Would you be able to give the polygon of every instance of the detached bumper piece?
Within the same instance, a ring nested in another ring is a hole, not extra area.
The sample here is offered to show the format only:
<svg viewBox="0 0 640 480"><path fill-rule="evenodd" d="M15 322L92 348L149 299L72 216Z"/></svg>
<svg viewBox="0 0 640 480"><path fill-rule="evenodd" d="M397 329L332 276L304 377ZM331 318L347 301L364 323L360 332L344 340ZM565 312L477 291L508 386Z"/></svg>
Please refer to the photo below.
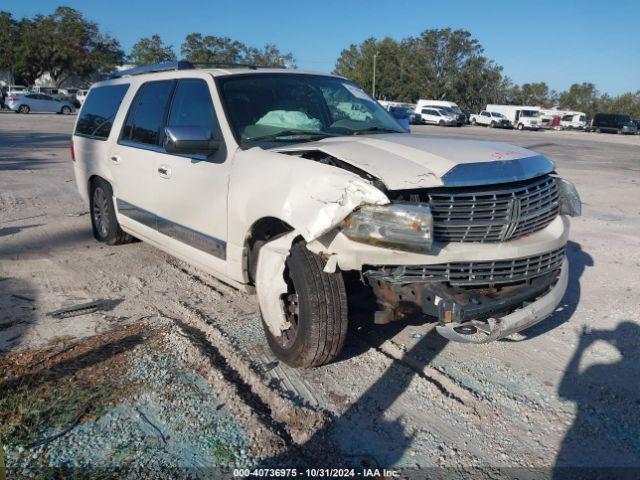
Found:
<svg viewBox="0 0 640 480"><path fill-rule="evenodd" d="M401 274L396 266L396 276L385 267L379 270L365 270L364 275L377 297L381 310L376 313L375 323L387 323L394 320L401 320L409 316L424 314L438 319L437 331L450 340L468 343L485 343L499 339L529 327L550 315L561 300L567 285L567 263L563 249L534 257L528 257L522 270L511 271L511 276L495 270L491 275L476 275L471 265L464 282L460 275L426 275L422 276ZM511 264L513 269L522 264L524 258L494 263ZM431 267L422 267L425 272Z"/></svg>

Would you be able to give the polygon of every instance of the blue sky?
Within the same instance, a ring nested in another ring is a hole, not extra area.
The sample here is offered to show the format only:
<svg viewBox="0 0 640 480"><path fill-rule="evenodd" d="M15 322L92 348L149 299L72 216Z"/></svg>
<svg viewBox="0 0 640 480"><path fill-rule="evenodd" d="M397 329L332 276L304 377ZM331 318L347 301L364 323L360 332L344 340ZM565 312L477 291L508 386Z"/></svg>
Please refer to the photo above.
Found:
<svg viewBox="0 0 640 480"><path fill-rule="evenodd" d="M268 42L277 44L283 51L292 51L297 59L299 68L326 72L331 71L341 50L352 43L358 43L371 36L381 38L388 36L398 39L418 34L427 28L466 28L485 48L486 55L504 67L504 72L517 83L545 80L552 88L563 90L573 82L592 81L602 91L613 95L640 90L640 40L637 29L640 12L640 0L618 0L611 2L540 0L523 2L507 1L487 1L347 0L261 0L220 1L170 0L0 0L0 10L10 11L17 17L50 12L61 4L79 9L90 19L99 23L103 30L117 37L127 52L140 37L158 33L168 43L173 44L177 53L186 34L193 32L231 37L257 47Z"/></svg>

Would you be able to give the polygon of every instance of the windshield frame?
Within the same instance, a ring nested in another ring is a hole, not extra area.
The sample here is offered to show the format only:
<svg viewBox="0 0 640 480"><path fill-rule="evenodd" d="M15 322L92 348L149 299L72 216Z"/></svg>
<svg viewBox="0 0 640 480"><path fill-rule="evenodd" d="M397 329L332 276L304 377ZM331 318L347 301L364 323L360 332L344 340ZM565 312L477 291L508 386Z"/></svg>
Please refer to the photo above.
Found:
<svg viewBox="0 0 640 480"><path fill-rule="evenodd" d="M321 139L297 139L289 141L251 141L243 138L232 122L229 109L226 98L224 94L224 83L233 79L244 78L270 78L282 76L293 76L323 78L334 79L343 83L347 83L364 91L358 84L346 78L338 76L309 73L298 73L290 71L284 71L282 72L254 73L234 73L227 75L214 76L214 81L227 125L227 126L240 149L248 149L256 146L267 149L281 147L284 145L294 145L300 143L306 143L310 141L316 141ZM378 106L397 127L398 131L388 133L393 133L404 134L408 133L391 112L384 108L374 99L370 97L373 102ZM327 137L348 137L353 135L346 134L342 135L335 134L331 135L327 132ZM366 132L358 135L378 134L376 133Z"/></svg>

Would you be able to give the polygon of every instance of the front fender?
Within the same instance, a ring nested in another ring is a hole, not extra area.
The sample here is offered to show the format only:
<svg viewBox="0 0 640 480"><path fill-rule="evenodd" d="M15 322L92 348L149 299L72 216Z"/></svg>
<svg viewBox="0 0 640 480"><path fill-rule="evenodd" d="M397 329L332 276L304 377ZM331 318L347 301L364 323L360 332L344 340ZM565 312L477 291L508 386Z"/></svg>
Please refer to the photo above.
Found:
<svg viewBox="0 0 640 480"><path fill-rule="evenodd" d="M390 202L387 196L364 179L353 173L309 159L254 148L246 151L238 151L234 157L229 186L229 241L237 245L242 245L250 226L260 219L266 217L273 217L284 221L309 243L338 225L349 213L362 204L384 205Z"/></svg>

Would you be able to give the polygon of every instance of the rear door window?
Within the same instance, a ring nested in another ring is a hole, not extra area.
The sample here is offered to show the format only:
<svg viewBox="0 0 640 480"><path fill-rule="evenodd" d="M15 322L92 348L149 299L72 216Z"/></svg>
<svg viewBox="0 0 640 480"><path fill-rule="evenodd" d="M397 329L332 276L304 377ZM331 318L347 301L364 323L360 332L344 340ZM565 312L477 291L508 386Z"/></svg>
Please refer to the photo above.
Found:
<svg viewBox="0 0 640 480"><path fill-rule="evenodd" d="M157 146L161 143L161 130L165 122L170 99L175 84L174 80L147 82L138 91L130 107L123 131L122 140L138 143Z"/></svg>
<svg viewBox="0 0 640 480"><path fill-rule="evenodd" d="M195 126L203 128L210 139L217 139L220 137L218 124L207 83L201 79L184 79L178 81L174 95L169 116L167 123L167 127L178 126Z"/></svg>
<svg viewBox="0 0 640 480"><path fill-rule="evenodd" d="M110 86L98 87L91 90L85 101L78 120L75 134L104 140L108 138L112 127L113 121L118 111L123 98L129 87L128 83Z"/></svg>

